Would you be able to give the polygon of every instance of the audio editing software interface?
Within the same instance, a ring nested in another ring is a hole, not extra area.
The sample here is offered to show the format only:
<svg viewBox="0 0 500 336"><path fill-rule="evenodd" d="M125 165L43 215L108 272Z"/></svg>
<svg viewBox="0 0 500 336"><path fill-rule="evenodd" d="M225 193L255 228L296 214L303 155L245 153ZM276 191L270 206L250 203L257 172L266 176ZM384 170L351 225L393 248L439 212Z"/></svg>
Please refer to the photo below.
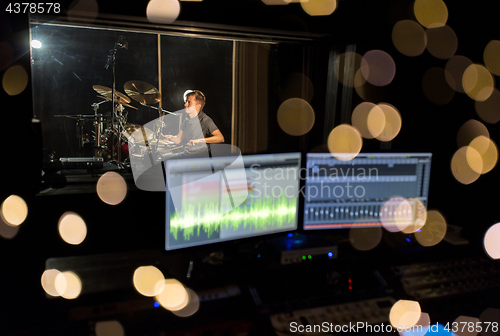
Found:
<svg viewBox="0 0 500 336"><path fill-rule="evenodd" d="M165 161L165 171L167 183L166 206L166 250L170 250L280 232L296 230L298 223L298 203L301 162L301 153L285 153L281 154L269 154L175 160Z"/></svg>
<svg viewBox="0 0 500 336"><path fill-rule="evenodd" d="M432 153L360 153L354 159L347 161L342 160L329 153L308 153L306 159L306 169L304 215L304 230L381 226L382 222L385 224L395 222L397 218L413 222L417 216L426 212L428 196Z"/></svg>

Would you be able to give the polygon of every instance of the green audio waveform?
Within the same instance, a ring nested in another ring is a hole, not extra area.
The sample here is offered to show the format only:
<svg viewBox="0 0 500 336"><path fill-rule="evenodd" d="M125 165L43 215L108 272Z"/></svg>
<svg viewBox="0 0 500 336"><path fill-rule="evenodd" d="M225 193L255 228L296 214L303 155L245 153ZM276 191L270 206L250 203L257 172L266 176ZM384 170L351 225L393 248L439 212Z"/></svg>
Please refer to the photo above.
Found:
<svg viewBox="0 0 500 336"><path fill-rule="evenodd" d="M196 232L198 237L202 228L208 237L223 227L227 229L230 227L236 230L241 226L253 228L264 229L275 226L280 227L284 224L290 223L296 220L297 203L295 198L289 199L284 194L278 199L271 197L257 198L259 199L251 198L250 204L243 204L229 212L221 215L219 203L214 202L197 206L189 205L183 206L182 212L179 216L176 211L170 218L170 232L177 241L178 232L182 230L185 241L189 239Z"/></svg>

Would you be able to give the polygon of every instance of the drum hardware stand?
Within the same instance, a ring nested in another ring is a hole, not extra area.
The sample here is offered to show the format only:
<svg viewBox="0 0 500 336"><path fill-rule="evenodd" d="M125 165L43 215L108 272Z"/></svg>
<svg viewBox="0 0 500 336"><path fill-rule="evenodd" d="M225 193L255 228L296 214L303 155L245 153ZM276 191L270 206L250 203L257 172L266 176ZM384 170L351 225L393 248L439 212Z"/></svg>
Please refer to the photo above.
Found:
<svg viewBox="0 0 500 336"><path fill-rule="evenodd" d="M102 139L102 135L104 128L104 119L102 114L98 114L97 111L99 107L99 105L105 102L106 101L102 101L98 103L93 103L92 106L94 110L94 114L95 116L93 124L94 128L94 138L95 136L94 145L94 153L95 157L102 157L102 151L104 148L101 143Z"/></svg>
<svg viewBox="0 0 500 336"><path fill-rule="evenodd" d="M84 124L88 121L86 120L88 119L96 117L93 115L54 115L54 117L64 117L74 119L76 119L77 136L78 142L78 155L79 157L83 157L83 148L85 143L85 139L83 129Z"/></svg>

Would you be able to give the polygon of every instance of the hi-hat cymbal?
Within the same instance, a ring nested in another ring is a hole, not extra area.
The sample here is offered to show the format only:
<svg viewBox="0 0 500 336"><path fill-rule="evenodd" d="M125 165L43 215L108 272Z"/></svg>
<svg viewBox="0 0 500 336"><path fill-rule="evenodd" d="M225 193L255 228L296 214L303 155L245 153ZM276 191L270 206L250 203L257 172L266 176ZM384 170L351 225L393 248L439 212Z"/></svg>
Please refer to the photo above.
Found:
<svg viewBox="0 0 500 336"><path fill-rule="evenodd" d="M150 105L158 103L161 99L161 95L159 91L153 86L145 82L137 80L132 80L125 83L124 87L125 93L133 99L142 104L146 104Z"/></svg>
<svg viewBox="0 0 500 336"><path fill-rule="evenodd" d="M99 85L93 85L93 89L98 93L103 96L108 100L112 100L112 90L111 88ZM131 99L124 94L116 90L115 91L115 97L117 102L121 104L126 103L130 103Z"/></svg>

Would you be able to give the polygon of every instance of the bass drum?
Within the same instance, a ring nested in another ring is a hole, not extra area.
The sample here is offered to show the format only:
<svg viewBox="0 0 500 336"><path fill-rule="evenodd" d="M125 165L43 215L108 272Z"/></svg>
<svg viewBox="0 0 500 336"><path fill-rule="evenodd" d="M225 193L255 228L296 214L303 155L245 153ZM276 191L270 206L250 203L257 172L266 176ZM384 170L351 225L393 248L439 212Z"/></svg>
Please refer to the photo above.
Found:
<svg viewBox="0 0 500 336"><path fill-rule="evenodd" d="M106 130L102 137L101 143L103 143L103 149L102 158L106 161L118 160L118 150L120 150L120 159L122 162L129 158L129 148L128 141L122 136L119 138L113 133L109 130Z"/></svg>

